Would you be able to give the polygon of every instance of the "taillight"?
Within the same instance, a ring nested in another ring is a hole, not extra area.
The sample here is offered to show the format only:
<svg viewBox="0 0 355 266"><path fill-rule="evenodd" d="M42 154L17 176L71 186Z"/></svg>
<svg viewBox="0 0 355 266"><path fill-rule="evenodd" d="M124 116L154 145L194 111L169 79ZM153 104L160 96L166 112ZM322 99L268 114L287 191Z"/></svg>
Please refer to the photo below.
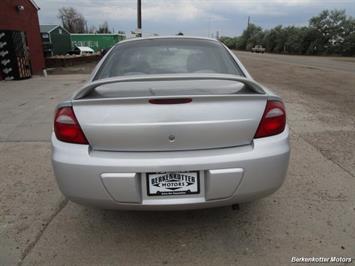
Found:
<svg viewBox="0 0 355 266"><path fill-rule="evenodd" d="M192 102L192 98L165 98L161 99L151 99L150 98L149 103L154 104L183 104Z"/></svg>
<svg viewBox="0 0 355 266"><path fill-rule="evenodd" d="M76 118L72 107L63 107L58 109L55 115L54 126L54 131L56 136L60 141L79 144L89 144Z"/></svg>
<svg viewBox="0 0 355 266"><path fill-rule="evenodd" d="M265 110L263 116L256 133L255 138L260 138L275 135L280 133L284 131L286 123L286 115L285 108L282 102L280 101L275 101L269 100L266 105Z"/></svg>

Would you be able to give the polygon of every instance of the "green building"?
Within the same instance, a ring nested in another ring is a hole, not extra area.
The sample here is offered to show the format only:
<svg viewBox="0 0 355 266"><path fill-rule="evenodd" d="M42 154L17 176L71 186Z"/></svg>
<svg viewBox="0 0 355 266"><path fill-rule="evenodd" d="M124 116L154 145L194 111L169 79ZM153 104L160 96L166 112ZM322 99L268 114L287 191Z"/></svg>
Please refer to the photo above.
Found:
<svg viewBox="0 0 355 266"><path fill-rule="evenodd" d="M40 30L41 34L44 53L46 57L50 56L59 55L64 55L70 51L72 49L70 33L61 26L59 25L40 25Z"/></svg>
<svg viewBox="0 0 355 266"><path fill-rule="evenodd" d="M96 52L101 50L102 49L106 49L110 48L120 41L125 39L125 34L123 33L109 34L101 34L97 33L95 34L69 34L71 35L71 39L72 47L79 46L87 46L91 48Z"/></svg>

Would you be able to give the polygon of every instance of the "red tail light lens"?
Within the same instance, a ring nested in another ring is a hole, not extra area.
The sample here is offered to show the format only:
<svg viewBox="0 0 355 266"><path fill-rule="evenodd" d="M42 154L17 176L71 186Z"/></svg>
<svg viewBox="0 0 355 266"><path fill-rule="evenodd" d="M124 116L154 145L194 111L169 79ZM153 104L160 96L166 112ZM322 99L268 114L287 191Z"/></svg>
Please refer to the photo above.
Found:
<svg viewBox="0 0 355 266"><path fill-rule="evenodd" d="M54 131L57 138L61 141L70 143L83 144L89 144L76 118L72 107L64 107L57 110L55 117L54 126Z"/></svg>
<svg viewBox="0 0 355 266"><path fill-rule="evenodd" d="M279 134L284 131L286 123L286 115L285 108L282 102L280 101L268 101L261 121L258 128L256 133L255 138L259 138L266 137Z"/></svg>

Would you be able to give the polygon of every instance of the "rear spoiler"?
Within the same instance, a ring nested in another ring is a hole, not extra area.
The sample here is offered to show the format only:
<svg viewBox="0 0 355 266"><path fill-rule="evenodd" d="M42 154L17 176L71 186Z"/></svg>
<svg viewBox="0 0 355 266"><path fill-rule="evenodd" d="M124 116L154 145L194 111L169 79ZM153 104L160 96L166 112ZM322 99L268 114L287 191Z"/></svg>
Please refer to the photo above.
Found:
<svg viewBox="0 0 355 266"><path fill-rule="evenodd" d="M248 87L254 91L259 94L265 94L263 87L258 83L253 80L243 77L234 75L224 74L176 74L172 75L157 75L131 76L121 76L110 78L98 80L87 84L72 96L72 100L76 100L80 99L84 97L94 90L95 88L103 85L121 82L131 82L142 81L140 82L149 81L165 81L188 80L229 80L243 83Z"/></svg>

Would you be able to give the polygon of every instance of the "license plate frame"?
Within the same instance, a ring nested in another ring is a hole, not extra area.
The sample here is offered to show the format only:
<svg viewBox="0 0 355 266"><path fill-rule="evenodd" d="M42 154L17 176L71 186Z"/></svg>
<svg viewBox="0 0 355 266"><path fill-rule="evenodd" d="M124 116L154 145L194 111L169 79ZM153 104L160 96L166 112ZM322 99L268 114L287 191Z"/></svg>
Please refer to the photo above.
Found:
<svg viewBox="0 0 355 266"><path fill-rule="evenodd" d="M146 187L148 196L183 196L189 195L200 194L200 171L191 171L181 172L175 171L177 172L156 172L146 173Z"/></svg>

